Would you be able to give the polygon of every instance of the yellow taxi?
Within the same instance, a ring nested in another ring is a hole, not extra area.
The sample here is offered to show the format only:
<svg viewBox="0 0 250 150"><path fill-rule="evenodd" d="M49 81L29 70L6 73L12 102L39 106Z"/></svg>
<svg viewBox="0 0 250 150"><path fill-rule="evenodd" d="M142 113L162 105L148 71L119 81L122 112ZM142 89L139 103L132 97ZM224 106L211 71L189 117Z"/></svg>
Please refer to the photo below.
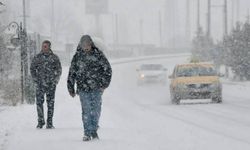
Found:
<svg viewBox="0 0 250 150"><path fill-rule="evenodd" d="M172 74L172 75L168 77L171 79L170 90L171 100L173 104L179 104L180 100L189 99L212 99L213 102L220 103L222 102L222 86L217 73L213 64L209 63L189 63L187 64L182 64L176 65Z"/></svg>

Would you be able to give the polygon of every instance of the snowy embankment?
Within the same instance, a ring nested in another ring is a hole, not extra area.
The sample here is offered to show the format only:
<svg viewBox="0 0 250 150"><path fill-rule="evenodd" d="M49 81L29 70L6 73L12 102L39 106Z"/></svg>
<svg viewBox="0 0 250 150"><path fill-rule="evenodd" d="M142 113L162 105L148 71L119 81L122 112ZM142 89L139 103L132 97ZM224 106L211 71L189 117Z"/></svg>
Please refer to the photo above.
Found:
<svg viewBox="0 0 250 150"><path fill-rule="evenodd" d="M191 55L190 53L178 53L176 54L159 55L151 56L135 57L130 58L116 59L118 60L114 59L110 61L112 65L122 64L129 63L138 62L147 61L161 59L165 59L179 57L187 57Z"/></svg>
<svg viewBox="0 0 250 150"><path fill-rule="evenodd" d="M250 150L250 100L249 96L250 86L238 84L223 84L223 96L224 102L221 104L212 104L209 100L201 101L184 101L178 106L170 104L170 100L168 84L164 86L155 84L138 87L136 83L136 67L142 63L163 63L168 69L168 75L176 63L187 62L187 56L169 58L158 58L154 60L146 61L148 60L134 61L131 63L116 63L112 62L113 72L113 77L111 85L105 92L103 98L103 108L101 117L99 134L101 139L98 141L93 141L86 143L80 141L83 135L79 97L73 99L68 95L66 87L66 81L68 68L63 68L63 75L58 86L56 94L56 102L54 122L56 130L39 130L35 129L36 123L36 111L35 106L25 105L12 108L7 108L0 113L0 150L29 150L33 149L40 150L46 149L48 150L89 149L93 150L97 149L108 150L139 150L137 149L150 150L159 149L164 150L168 149L175 150L212 150L234 150L238 149L243 150Z"/></svg>

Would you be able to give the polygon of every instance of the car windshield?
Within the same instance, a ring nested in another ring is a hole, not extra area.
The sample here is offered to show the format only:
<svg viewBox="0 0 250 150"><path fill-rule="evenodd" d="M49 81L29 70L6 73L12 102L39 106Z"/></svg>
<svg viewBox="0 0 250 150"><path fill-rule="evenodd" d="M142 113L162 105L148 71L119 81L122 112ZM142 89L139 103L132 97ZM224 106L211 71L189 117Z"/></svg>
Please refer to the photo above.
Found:
<svg viewBox="0 0 250 150"><path fill-rule="evenodd" d="M147 65L143 65L141 66L141 70L162 70L163 68L163 66L158 64L151 64Z"/></svg>
<svg viewBox="0 0 250 150"><path fill-rule="evenodd" d="M176 76L179 77L184 77L199 76L215 76L216 74L216 72L214 68L212 67L181 67L177 69Z"/></svg>

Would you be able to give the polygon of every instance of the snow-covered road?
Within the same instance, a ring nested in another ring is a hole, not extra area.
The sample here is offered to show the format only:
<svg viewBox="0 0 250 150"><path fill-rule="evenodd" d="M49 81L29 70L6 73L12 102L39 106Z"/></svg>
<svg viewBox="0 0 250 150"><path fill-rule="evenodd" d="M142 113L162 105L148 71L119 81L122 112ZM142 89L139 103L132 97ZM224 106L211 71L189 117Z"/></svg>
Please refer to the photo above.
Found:
<svg viewBox="0 0 250 150"><path fill-rule="evenodd" d="M48 130L44 129L40 130L35 129L36 123L36 110L35 106L24 105L13 108L8 108L0 112L0 150L29 150L33 149L40 150L67 150L71 149L78 150L83 149L100 150L136 150L140 149L145 150L167 149L172 150L246 150L250 150L250 98L249 94L250 88L250 84L223 84L223 96L224 100L222 104L212 104L209 100L195 101L184 101L178 106L170 104L170 100L168 84L164 86L159 84L150 84L138 87L136 83L136 68L141 62L133 62L133 63L113 65L113 77L111 85L109 89L105 91L103 98L103 107L99 133L101 138L99 141L83 142L81 140L83 135L79 97L73 99L68 95L66 87L66 80L68 68L64 68L64 72L58 87L56 95L56 103L54 121L56 128L55 130ZM174 58L160 59L153 61L164 64L169 69L169 74L176 63L187 61L187 57L176 57Z"/></svg>

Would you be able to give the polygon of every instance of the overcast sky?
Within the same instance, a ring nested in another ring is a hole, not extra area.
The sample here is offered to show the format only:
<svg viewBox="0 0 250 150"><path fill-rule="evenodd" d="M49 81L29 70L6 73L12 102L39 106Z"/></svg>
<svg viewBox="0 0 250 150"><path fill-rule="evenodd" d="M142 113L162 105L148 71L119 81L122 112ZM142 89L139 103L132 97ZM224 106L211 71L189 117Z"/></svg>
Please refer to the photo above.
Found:
<svg viewBox="0 0 250 150"><path fill-rule="evenodd" d="M143 42L145 44L152 44L159 45L160 41L159 28L159 19L161 13L161 22L164 40L175 37L185 37L186 29L185 27L186 23L186 0L109 0L109 13L102 15L101 20L104 39L107 43L112 43L115 39L115 14L117 14L118 21L119 39L118 37L120 43L129 44L137 44ZM62 41L76 42L82 34L92 34L95 30L95 18L91 15L85 14L85 0L54 0L55 7L55 16L54 20L56 37ZM36 32L49 36L51 31L51 0L26 0L29 5L29 12L28 24L29 31ZM223 30L223 12L222 8L214 8L212 10L212 36L216 39L222 38ZM11 14L11 19L16 20L21 20L22 12L22 0L2 0L7 6L9 10L8 13ZM175 29L174 34L168 33L170 29L165 29L168 25L165 21L165 17L170 10L171 6L168 10L166 5L166 1L172 1L176 3L175 16ZM196 20L197 16L196 5L197 0L190 0L190 25L192 36L194 36L196 29ZM250 6L250 0L240 0L240 20L242 21L246 20L247 13ZM201 25L206 31L206 24L207 0L201 0ZM232 2L237 0L228 0L229 4L228 11L229 16L228 20L229 28L231 28L232 20ZM224 0L212 0L212 5L219 5L223 4ZM234 21L236 21L236 14L234 14ZM143 39L140 38L142 34Z"/></svg>

